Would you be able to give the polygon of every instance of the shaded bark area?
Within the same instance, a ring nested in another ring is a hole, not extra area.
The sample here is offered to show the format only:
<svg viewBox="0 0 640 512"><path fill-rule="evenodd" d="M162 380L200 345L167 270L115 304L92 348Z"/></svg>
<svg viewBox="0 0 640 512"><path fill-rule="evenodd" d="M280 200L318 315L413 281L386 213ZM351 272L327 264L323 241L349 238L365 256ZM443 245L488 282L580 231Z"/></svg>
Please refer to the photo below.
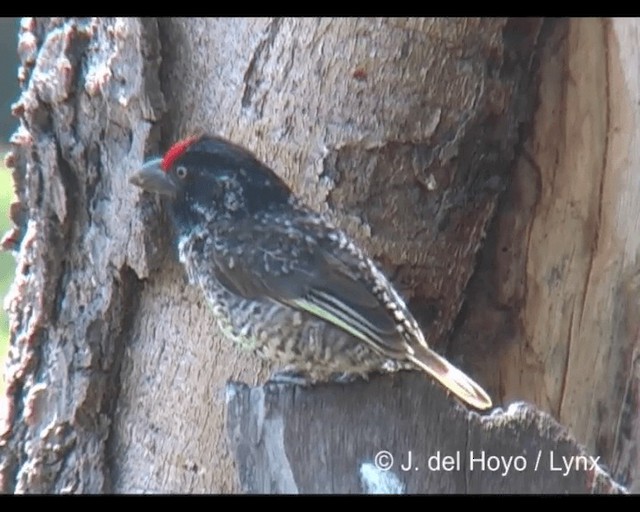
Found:
<svg viewBox="0 0 640 512"><path fill-rule="evenodd" d="M640 347L640 283L638 276L640 245L640 184L638 142L640 83L637 66L628 64L637 60L640 44L637 20L571 20L557 24L541 55L539 102L531 134L524 143L475 274L469 285L467 303L451 345L461 351L483 344L492 349L496 357L485 360L479 373L504 401L527 400L553 415L558 421L569 428L576 438L611 468L613 476L634 491L639 490L640 399L638 370Z"/></svg>
<svg viewBox="0 0 640 512"><path fill-rule="evenodd" d="M531 493L618 493L625 492L569 434L549 416L524 403L514 403L505 411L498 409L488 416L480 416L453 404L443 391L430 384L421 375L404 373L393 378L377 378L345 387L332 384L305 390L269 385L252 389L243 384L230 383L227 392L229 410L227 424L230 441L235 453L242 489L251 493ZM422 395L414 392L420 387L424 388Z"/></svg>

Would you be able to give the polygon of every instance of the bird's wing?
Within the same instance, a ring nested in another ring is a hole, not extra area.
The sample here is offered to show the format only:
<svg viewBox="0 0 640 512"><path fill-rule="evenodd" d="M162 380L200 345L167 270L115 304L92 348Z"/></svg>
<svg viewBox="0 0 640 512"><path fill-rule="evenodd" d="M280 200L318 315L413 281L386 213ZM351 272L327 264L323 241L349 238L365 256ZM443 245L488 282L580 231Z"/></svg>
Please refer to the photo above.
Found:
<svg viewBox="0 0 640 512"><path fill-rule="evenodd" d="M240 226L235 221L232 225L218 227L218 240L225 239L213 251L215 273L220 283L233 293L248 298L268 298L318 317L364 341L375 350L391 358L409 360L435 378L462 400L479 409L488 409L492 404L490 397L477 383L428 347L415 321L388 281L354 248L324 227L298 220L286 223L250 223Z"/></svg>
<svg viewBox="0 0 640 512"><path fill-rule="evenodd" d="M374 286L383 280L379 293L391 287L381 275L375 279L357 251L329 236L332 231L318 224L298 222L262 224L251 221L240 227L236 221L233 225L217 227L217 238L226 240L213 253L216 276L220 283L233 293L248 298L269 298L320 318L366 342L379 352L398 357L406 353L406 342L398 328L392 312L374 292ZM396 306L409 314L401 303Z"/></svg>

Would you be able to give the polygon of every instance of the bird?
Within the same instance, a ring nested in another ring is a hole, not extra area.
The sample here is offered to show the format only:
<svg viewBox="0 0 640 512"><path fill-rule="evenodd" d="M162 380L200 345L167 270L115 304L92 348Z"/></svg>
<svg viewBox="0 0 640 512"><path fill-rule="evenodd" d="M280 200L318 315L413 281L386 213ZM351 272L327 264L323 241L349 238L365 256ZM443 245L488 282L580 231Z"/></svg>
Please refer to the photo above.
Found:
<svg viewBox="0 0 640 512"><path fill-rule="evenodd" d="M172 238L190 284L200 288L213 313L219 330L238 347L255 353L281 367L270 380L306 385L329 381L348 382L374 373L417 370L428 374L464 403L480 411L492 408L492 400L482 387L429 346L416 320L390 281L367 254L346 234L321 214L306 205L276 173L247 149L218 135L200 133L175 142L161 157L152 158L130 175L129 182L142 190L167 197Z"/></svg>

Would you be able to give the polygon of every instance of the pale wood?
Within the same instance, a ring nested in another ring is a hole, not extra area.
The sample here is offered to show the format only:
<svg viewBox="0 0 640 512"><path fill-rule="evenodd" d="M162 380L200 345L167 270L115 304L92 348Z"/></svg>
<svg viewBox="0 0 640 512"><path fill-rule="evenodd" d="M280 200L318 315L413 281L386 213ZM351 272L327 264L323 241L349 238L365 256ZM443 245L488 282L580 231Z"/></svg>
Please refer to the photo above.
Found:
<svg viewBox="0 0 640 512"><path fill-rule="evenodd" d="M640 345L640 282L638 270L640 247L640 130L639 21L632 19L575 19L557 26L541 57L539 103L532 130L514 172L514 181L504 200L486 250L485 262L470 288L469 303L480 305L468 316L459 331L458 348L480 333L493 342L497 360L486 359L483 374L507 403L519 399L531 401L566 425L579 441L611 467L615 476L637 491L640 466L640 390L638 376Z"/></svg>

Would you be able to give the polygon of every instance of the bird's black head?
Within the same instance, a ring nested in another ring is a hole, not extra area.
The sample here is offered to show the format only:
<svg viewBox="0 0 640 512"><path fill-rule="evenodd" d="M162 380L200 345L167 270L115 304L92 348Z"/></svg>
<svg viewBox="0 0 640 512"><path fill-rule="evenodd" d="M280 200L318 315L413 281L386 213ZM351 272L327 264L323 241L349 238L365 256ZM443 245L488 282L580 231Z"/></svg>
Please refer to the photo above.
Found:
<svg viewBox="0 0 640 512"><path fill-rule="evenodd" d="M184 139L174 144L163 157L149 161L130 178L132 183L148 191L171 196L174 218L181 229L189 229L202 222L211 222L217 219L249 216L261 211L275 210L288 205L292 193L287 186L271 169L261 162L249 151L220 137L205 135Z"/></svg>

